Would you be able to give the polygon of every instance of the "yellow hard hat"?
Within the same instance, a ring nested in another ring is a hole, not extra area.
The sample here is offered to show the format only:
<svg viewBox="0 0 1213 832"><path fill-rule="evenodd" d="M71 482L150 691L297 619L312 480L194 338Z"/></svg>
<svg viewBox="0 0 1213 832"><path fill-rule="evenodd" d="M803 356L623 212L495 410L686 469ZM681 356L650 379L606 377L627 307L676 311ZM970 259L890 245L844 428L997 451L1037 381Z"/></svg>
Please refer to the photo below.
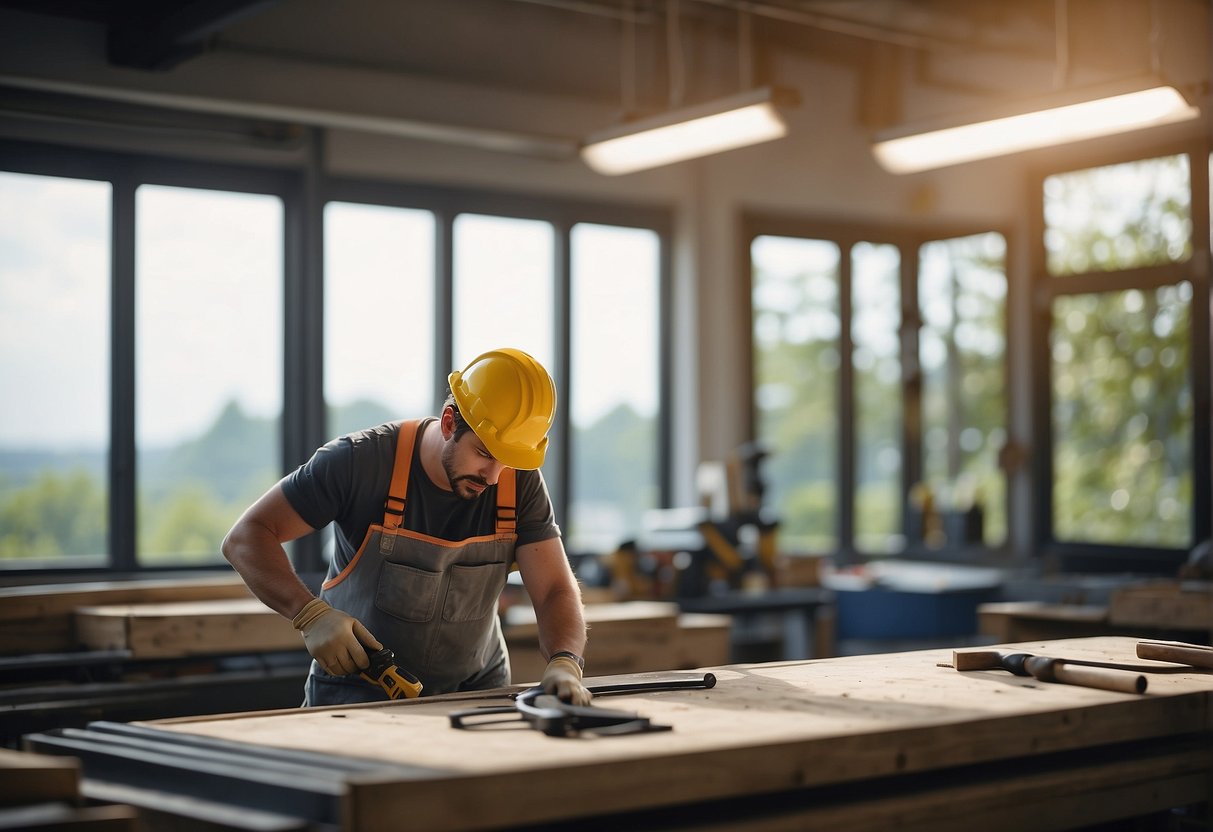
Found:
<svg viewBox="0 0 1213 832"><path fill-rule="evenodd" d="M448 377L450 388L461 415L487 449L499 462L511 468L526 470L537 469L543 464L548 443L547 434L553 423L556 407L556 392L554 382L544 367L526 352L511 348L501 348L478 355L461 371L454 371Z"/></svg>

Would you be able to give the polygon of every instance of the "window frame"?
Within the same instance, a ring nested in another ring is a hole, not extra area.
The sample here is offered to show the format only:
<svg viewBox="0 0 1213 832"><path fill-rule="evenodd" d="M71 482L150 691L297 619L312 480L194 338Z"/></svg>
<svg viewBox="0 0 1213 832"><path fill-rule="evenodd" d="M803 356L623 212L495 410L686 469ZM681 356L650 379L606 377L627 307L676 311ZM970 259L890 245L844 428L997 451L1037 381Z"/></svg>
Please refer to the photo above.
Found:
<svg viewBox="0 0 1213 832"><path fill-rule="evenodd" d="M103 565L48 565L44 561L0 570L0 583L93 576L118 577L161 573L215 571L216 565L141 565L136 560L135 403L135 190L144 184L273 195L283 200L283 407L279 455L282 474L292 471L327 440L323 378L324 342L323 206L332 201L429 210L435 215L436 344L434 378L444 380L452 367L452 228L455 217L465 213L547 221L555 229L554 310L557 360L551 370L560 391L571 391L570 344L570 233L576 223L590 223L651 230L659 236L659 341L658 488L662 505L669 505L672 493L671 457L672 415L670 384L672 354L671 295L673 210L663 205L599 202L507 192L327 176L315 170L318 153L284 167L204 161L173 156L75 148L64 145L0 139L0 168L15 173L111 182L110 338L111 342L108 469L108 547ZM551 493L558 518L567 516L571 467L571 412L559 407L549 455L555 464ZM326 567L319 535L310 535L288 546L295 568L304 575L322 573ZM435 410L441 403L441 390L434 390Z"/></svg>
<svg viewBox="0 0 1213 832"><path fill-rule="evenodd" d="M907 225L840 221L813 216L748 212L741 217L739 255L741 265L737 306L747 318L738 322L748 334L745 388L750 394L746 435L756 441L759 418L754 397L753 287L751 246L758 236L777 236L832 241L840 247L839 280L839 355L847 358L839 363L838 408L839 423L836 494L838 517L834 555L839 565L862 563L871 558L900 557L949 562L970 562L1002 559L1012 546L1011 532L998 547L982 545L928 549L921 540L910 539L907 521L911 486L923 478L922 374L918 367L919 333L924 323L918 307L919 251L924 244L991 232L1001 234L1006 242L1008 301L1002 313L1007 342L1002 361L1003 371L1009 382L1011 345L1009 291L1015 253L1014 236L1009 229L991 224L935 224ZM852 361L855 345L852 334L853 248L857 243L890 244L900 252L900 328L899 333L903 414L901 432L901 530L907 535L904 551L886 554L866 553L855 546L857 486L855 375ZM1008 526L1012 526L1013 488L1006 488ZM1004 423L1010 428L1011 402L1004 402Z"/></svg>
<svg viewBox="0 0 1213 832"><path fill-rule="evenodd" d="M435 217L436 320L435 379L435 413L442 403L442 382L453 368L454 221L461 213L550 222L554 230L554 274L555 366L548 368L565 397L577 382L568 363L571 352L571 231L576 224L587 223L651 230L658 235L660 249L658 314L660 322L658 447L663 450L657 461L660 504L668 506L672 497L672 474L670 453L672 430L672 397L670 391L672 348L670 324L673 214L669 208L639 203L607 203L497 191L406 183L393 183L346 177L327 178L317 196L320 208L329 201L429 210ZM558 407L545 470L552 472L548 483L557 517L567 517L571 501L568 485L573 467L571 411L569 407ZM322 390L322 377L313 382ZM575 558L586 553L570 552Z"/></svg>
<svg viewBox="0 0 1213 832"><path fill-rule="evenodd" d="M110 344L111 350L109 383L111 391L107 472L108 504L108 549L104 566L52 566L40 561L37 566L5 568L0 574L0 580L23 576L119 575L215 571L216 564L180 565L140 565L136 559L135 328L135 192L143 184L270 195L282 199L284 208L283 269L285 307L290 308L299 282L298 224L293 215L298 211L300 180L297 172L225 163L211 163L165 157L5 140L0 145L6 172L111 182ZM281 460L294 439L289 417L292 381L290 373L284 373ZM287 355L304 339L298 329L284 334Z"/></svg>
<svg viewBox="0 0 1213 832"><path fill-rule="evenodd" d="M1210 270L1213 260L1210 244L1210 145L1200 141L1184 141L1128 150L1088 153L1070 163L1038 168L1032 171L1030 193L1035 195L1029 215L1030 346L1032 367L1031 386L1032 481L1031 536L1034 553L1042 562L1056 564L1061 570L1089 573L1130 572L1173 575L1187 557L1190 550L1138 545L1117 545L1058 540L1054 533L1053 502L1054 479L1053 454L1051 334L1053 301L1059 297L1140 289L1151 290L1187 281L1192 285L1189 374L1193 401L1192 449L1193 463L1191 545L1210 539L1213 501L1210 435ZM1044 184L1049 176L1181 154L1188 154L1191 191L1192 255L1188 260L1116 271L1097 271L1057 275L1049 273L1045 243Z"/></svg>

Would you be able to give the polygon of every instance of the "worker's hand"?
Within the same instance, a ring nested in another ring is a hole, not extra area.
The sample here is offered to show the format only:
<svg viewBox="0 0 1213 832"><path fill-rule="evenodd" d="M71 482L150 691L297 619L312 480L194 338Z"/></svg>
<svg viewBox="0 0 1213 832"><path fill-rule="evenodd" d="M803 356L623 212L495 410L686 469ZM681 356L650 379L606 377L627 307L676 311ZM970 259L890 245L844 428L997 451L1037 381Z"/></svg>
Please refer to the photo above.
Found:
<svg viewBox="0 0 1213 832"><path fill-rule="evenodd" d="M589 705L593 694L582 684L582 672L578 663L567 655L557 655L549 660L541 681L541 685L546 693L555 695L563 701L580 706Z"/></svg>
<svg viewBox="0 0 1213 832"><path fill-rule="evenodd" d="M374 650L382 649L382 645L359 621L344 612L335 609L318 597L307 603L294 618L292 622L295 628L301 631L307 649L325 671L331 675L349 675L369 666L369 659L364 645Z"/></svg>

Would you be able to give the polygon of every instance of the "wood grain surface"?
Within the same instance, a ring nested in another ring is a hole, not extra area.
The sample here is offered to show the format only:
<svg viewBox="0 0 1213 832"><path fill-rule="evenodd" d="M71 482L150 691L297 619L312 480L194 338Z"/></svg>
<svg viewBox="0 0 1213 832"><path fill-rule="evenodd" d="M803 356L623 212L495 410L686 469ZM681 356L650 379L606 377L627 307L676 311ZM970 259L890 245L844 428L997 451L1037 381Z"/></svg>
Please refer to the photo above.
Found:
<svg viewBox="0 0 1213 832"><path fill-rule="evenodd" d="M156 603L206 599L235 599L252 597L241 578L233 572L198 577L121 581L105 581L59 584L0 587L0 656L72 650L81 646L75 639L74 611L79 607L112 604Z"/></svg>
<svg viewBox="0 0 1213 832"><path fill-rule="evenodd" d="M599 698L598 705L636 711L673 731L621 737L551 738L517 724L468 732L450 728L449 711L503 701L490 695L464 694L394 703L241 714L147 723L163 729L247 743L382 760L385 772L359 775L350 779L346 829L368 831L393 828L394 819L407 815L418 828L473 828L552 821L570 815L626 811L832 784L1210 732L1213 673L1198 671L1152 675L1148 693L1140 695L1041 682L1000 671L959 672L949 666L951 649L716 668L718 684L710 690L685 690ZM1006 645L1002 647L1061 658L1139 663L1132 637L1102 637ZM542 793L568 796L566 800L535 800L536 790L521 783L542 784ZM653 679L667 674L634 674L626 679Z"/></svg>
<svg viewBox="0 0 1213 832"><path fill-rule="evenodd" d="M128 649L135 659L163 658L245 652L302 649L302 639L290 622L253 597L231 599L109 605L77 608L75 615L78 642L91 649Z"/></svg>

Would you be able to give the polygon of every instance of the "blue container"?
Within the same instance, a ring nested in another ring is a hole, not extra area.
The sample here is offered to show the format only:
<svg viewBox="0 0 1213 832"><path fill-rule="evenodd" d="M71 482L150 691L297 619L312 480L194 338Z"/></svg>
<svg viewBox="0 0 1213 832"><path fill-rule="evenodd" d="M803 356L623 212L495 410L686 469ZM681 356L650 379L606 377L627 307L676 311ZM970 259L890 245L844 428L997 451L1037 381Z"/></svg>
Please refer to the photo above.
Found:
<svg viewBox="0 0 1213 832"><path fill-rule="evenodd" d="M838 639L903 640L974 636L978 631L978 605L998 599L998 587L989 587L918 592L873 587L848 591L835 588L837 635Z"/></svg>

